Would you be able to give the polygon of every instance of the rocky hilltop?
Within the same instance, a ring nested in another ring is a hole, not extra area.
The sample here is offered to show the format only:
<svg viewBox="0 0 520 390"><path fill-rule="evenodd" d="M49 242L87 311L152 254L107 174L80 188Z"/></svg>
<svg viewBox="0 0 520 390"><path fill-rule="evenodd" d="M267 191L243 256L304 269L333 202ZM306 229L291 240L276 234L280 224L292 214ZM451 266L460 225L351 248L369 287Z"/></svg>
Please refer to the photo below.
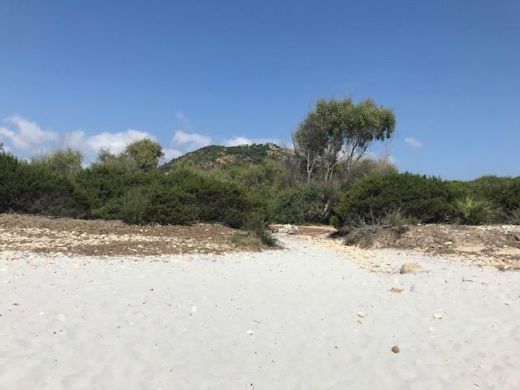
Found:
<svg viewBox="0 0 520 390"><path fill-rule="evenodd" d="M169 171L178 166L193 166L202 169L211 169L220 166L234 163L247 164L263 164L266 160L270 159L278 161L282 161L286 159L291 155L292 151L272 143L260 144L233 146L210 145L178 157L163 165L162 169Z"/></svg>

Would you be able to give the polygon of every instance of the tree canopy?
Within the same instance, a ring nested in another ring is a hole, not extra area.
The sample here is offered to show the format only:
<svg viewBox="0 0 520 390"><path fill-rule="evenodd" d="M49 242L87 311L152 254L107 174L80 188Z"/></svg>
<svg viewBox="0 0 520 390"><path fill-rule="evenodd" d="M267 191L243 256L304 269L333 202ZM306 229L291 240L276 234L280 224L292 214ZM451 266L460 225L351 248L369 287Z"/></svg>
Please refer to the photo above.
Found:
<svg viewBox="0 0 520 390"><path fill-rule="evenodd" d="M375 104L370 98L357 104L353 103L350 98L342 99L319 100L314 108L300 125L294 134L293 138L296 153L305 166L308 182L318 170L325 182L332 178L339 165L343 165L348 172L352 165L363 157L371 144L376 141L382 141L390 138L395 128L395 116L392 110Z"/></svg>
<svg viewBox="0 0 520 390"><path fill-rule="evenodd" d="M125 150L124 154L133 161L136 165L138 169L146 171L150 171L158 166L159 160L164 154L161 145L158 143L149 139L143 139L128 145Z"/></svg>
<svg viewBox="0 0 520 390"><path fill-rule="evenodd" d="M114 166L148 172L153 170L158 167L160 158L164 155L160 144L147 138L134 142L126 146L125 150L118 154L114 154L107 150L102 149L99 153L97 161L94 165L110 166Z"/></svg>

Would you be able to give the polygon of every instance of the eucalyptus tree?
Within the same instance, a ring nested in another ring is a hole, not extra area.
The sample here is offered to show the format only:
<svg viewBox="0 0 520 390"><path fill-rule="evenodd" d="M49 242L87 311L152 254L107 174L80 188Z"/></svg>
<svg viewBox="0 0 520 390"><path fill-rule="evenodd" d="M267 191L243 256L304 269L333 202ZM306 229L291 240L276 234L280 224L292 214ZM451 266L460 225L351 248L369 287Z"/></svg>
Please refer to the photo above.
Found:
<svg viewBox="0 0 520 390"><path fill-rule="evenodd" d="M350 98L342 99L319 100L314 108L300 125L293 136L293 140L296 154L306 167L307 178L308 182L314 174L319 171L323 181L326 182L333 178L338 166L342 166L344 171L349 172L353 165L366 155L367 150L375 141L383 141L391 137L395 128L395 116L392 110L375 104L374 100L368 99L356 104Z"/></svg>

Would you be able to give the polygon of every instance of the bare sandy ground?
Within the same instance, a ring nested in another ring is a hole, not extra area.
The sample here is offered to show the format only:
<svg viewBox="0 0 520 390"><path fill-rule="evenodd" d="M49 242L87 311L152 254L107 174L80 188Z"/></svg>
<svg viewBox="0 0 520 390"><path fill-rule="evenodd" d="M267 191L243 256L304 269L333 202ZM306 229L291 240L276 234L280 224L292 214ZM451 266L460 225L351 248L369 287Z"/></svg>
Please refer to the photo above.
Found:
<svg viewBox="0 0 520 390"><path fill-rule="evenodd" d="M344 253L303 237L282 237L286 249L253 253L172 255L153 257L96 257L0 252L0 389L389 389L520 389L520 272L501 272L491 267L480 267L418 255L413 258L393 252L379 252L378 258L370 258L370 251L358 256L364 261L350 259L355 253ZM397 271L401 263L412 260L421 263L427 272L400 275ZM362 261L384 262L385 272L368 272ZM404 289L401 293L391 292L392 287ZM391 352L392 346L399 346L400 353Z"/></svg>

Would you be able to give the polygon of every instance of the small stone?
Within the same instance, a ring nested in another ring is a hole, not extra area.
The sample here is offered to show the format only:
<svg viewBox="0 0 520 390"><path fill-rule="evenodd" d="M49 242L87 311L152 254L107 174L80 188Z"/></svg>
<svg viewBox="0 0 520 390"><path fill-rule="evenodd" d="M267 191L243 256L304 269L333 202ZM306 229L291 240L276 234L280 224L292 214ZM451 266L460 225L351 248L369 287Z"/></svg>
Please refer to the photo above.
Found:
<svg viewBox="0 0 520 390"><path fill-rule="evenodd" d="M362 312L358 312L356 313L358 317L363 318L367 317L366 316L366 314Z"/></svg>
<svg viewBox="0 0 520 390"><path fill-rule="evenodd" d="M396 353L400 353L400 348L396 345L394 345L391 349L392 352L398 354Z"/></svg>
<svg viewBox="0 0 520 390"><path fill-rule="evenodd" d="M421 272L423 269L421 265L418 263L415 262L411 263L403 263L400 269L400 274L414 273Z"/></svg>
<svg viewBox="0 0 520 390"><path fill-rule="evenodd" d="M390 290L390 292L397 293L401 293L405 290L399 287L392 287Z"/></svg>
<svg viewBox="0 0 520 390"><path fill-rule="evenodd" d="M248 330L247 333L248 335L252 336L254 334L253 330Z"/></svg>
<svg viewBox="0 0 520 390"><path fill-rule="evenodd" d="M435 313L433 316L433 318L439 320L443 318L443 314L439 312L440 313Z"/></svg>

